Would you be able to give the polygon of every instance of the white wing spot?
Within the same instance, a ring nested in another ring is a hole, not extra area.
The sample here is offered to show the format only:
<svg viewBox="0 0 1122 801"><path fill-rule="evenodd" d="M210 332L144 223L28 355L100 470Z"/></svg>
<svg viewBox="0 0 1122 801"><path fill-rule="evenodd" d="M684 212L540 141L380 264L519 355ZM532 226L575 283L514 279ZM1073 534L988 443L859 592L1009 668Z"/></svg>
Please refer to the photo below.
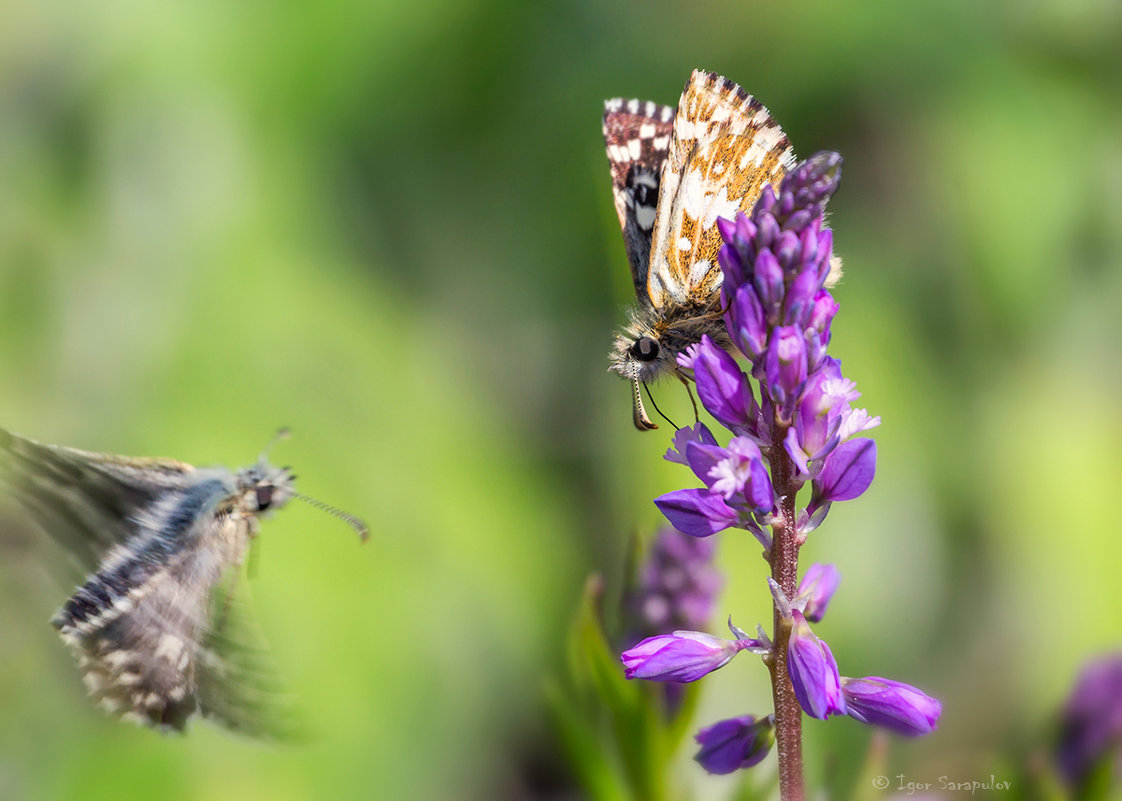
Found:
<svg viewBox="0 0 1122 801"><path fill-rule="evenodd" d="M711 261L702 258L690 266L689 279L691 285L696 285L700 283L709 272L711 267Z"/></svg>
<svg viewBox="0 0 1122 801"><path fill-rule="evenodd" d="M692 246L691 242L688 238L683 236L678 239L677 245L678 249L685 252L690 250Z"/></svg>
<svg viewBox="0 0 1122 801"><path fill-rule="evenodd" d="M163 635L160 640L155 651L154 655L157 659L162 658L174 664L177 661L183 648L183 641L177 636L169 633Z"/></svg>

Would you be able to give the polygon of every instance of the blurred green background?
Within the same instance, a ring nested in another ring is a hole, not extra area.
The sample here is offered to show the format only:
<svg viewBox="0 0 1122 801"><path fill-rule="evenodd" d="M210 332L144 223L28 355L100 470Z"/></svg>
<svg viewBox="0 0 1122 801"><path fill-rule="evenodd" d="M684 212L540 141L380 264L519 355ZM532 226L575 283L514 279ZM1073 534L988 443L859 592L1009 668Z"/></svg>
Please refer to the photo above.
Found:
<svg viewBox="0 0 1122 801"><path fill-rule="evenodd" d="M375 534L361 549L345 525L296 502L263 526L254 602L282 669L310 716L317 740L300 749L259 746L197 722L187 738L166 738L109 720L87 703L72 660L46 622L72 587L62 556L8 503L0 532L0 799L430 799L571 797L542 696L543 679L559 671L565 630L587 572L601 570L616 591L628 536L659 524L651 497L692 481L685 469L660 462L669 434L632 431L627 386L606 373L606 352L631 290L600 134L601 101L621 94L673 104L692 67L711 68L739 82L771 108L802 156L828 147L846 156L843 184L831 206L836 248L847 264L831 349L880 416L878 480L862 500L838 506L804 551L806 561L836 561L845 579L820 632L848 675L892 675L944 700L940 732L919 741L891 744L884 772L917 781L1015 778L1017 760L1031 760L1080 663L1122 643L1119 523L1122 363L1122 10L1115 0L747 3L591 2L526 4L512 0L155 4L124 0L87 4L5 0L0 18L0 425L38 439L94 450L239 466L249 463L281 424L295 432L273 455L298 471L302 490L368 519ZM720 545L730 587L717 607L747 628L771 616L756 544L729 534ZM848 719L807 725L813 783L853 780L871 732ZM766 675L746 660L705 681L698 723L767 708ZM704 776L683 754L683 778L695 798L722 797L731 782ZM672 417L688 420L686 396L667 381L657 398Z"/></svg>

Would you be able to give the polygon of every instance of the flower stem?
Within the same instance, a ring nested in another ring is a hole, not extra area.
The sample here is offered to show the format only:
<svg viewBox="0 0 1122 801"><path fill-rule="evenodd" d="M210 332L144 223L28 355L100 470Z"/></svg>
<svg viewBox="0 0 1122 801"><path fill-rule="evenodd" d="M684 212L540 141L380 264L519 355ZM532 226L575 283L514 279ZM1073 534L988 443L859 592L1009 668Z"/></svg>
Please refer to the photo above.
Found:
<svg viewBox="0 0 1122 801"><path fill-rule="evenodd" d="M781 800L786 801L803 801L805 794L802 761L802 712L789 677L787 665L789 640L792 626L776 609L774 613L774 650L769 661L775 714L775 732ZM799 543L796 538L795 496L797 488L793 486L793 465L783 443L788 428L776 420L769 457L775 494L782 499L778 511L780 522L773 527L773 542L770 561L772 578L779 584L787 598L794 598L797 593Z"/></svg>

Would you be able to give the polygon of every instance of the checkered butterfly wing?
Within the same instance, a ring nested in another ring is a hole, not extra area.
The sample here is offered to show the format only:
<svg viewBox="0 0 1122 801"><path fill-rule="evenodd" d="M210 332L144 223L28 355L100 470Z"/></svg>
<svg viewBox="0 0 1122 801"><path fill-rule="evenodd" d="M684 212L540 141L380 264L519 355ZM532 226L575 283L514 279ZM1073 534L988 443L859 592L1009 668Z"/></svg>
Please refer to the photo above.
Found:
<svg viewBox="0 0 1122 801"><path fill-rule="evenodd" d="M749 212L766 185L777 187L795 160L789 140L765 108L738 85L714 73L696 70L686 85L677 109L668 155L661 179L659 200L653 230L647 291L656 307L668 303L706 305L712 301L720 285L721 272L716 260L722 241L715 222L719 218L733 219L738 212Z"/></svg>
<svg viewBox="0 0 1122 801"><path fill-rule="evenodd" d="M606 101L603 119L603 131L612 177L613 197L623 235L637 297L642 305L654 303L647 290L648 267L662 171L669 149L674 108L647 101L617 99Z"/></svg>

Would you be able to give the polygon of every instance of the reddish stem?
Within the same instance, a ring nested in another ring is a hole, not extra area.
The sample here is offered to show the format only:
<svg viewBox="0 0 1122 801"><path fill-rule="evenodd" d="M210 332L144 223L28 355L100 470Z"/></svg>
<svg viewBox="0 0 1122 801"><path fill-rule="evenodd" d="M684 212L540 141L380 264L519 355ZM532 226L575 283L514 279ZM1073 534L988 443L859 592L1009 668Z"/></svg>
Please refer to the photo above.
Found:
<svg viewBox="0 0 1122 801"><path fill-rule="evenodd" d="M788 646L792 622L784 619L777 608L774 613L774 648L769 664L772 684L775 715L775 734L779 772L781 801L803 801L805 794L802 761L802 712L794 692L787 669ZM772 527L773 539L770 562L772 578L779 584L787 598L794 599L797 590L799 544L796 539L795 488L793 484L794 469L783 443L788 428L776 421L770 457L773 486L776 496L782 499L778 511L780 522Z"/></svg>

